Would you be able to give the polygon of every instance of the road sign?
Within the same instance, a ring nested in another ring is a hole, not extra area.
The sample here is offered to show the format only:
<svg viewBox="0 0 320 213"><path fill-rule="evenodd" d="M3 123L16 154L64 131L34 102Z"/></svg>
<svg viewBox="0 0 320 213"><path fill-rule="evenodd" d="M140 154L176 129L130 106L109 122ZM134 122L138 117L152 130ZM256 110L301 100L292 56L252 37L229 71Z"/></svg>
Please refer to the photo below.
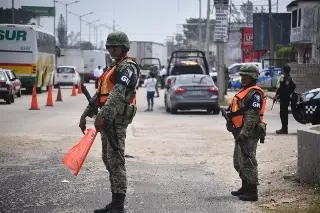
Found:
<svg viewBox="0 0 320 213"><path fill-rule="evenodd" d="M228 38L228 8L216 8L216 17L214 33L214 40L220 42L227 42Z"/></svg>
<svg viewBox="0 0 320 213"><path fill-rule="evenodd" d="M214 0L214 5L229 5L229 0Z"/></svg>
<svg viewBox="0 0 320 213"><path fill-rule="evenodd" d="M55 8L53 7L49 7L33 6L21 6L21 9L26 11L34 13L38 16L43 16L50 17L55 16Z"/></svg>

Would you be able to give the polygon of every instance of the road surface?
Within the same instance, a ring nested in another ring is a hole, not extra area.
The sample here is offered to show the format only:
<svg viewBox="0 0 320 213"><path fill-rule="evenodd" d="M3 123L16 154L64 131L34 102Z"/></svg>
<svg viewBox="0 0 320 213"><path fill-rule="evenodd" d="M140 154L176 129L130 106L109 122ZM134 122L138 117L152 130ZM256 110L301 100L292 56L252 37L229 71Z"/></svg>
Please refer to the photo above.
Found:
<svg viewBox="0 0 320 213"><path fill-rule="evenodd" d="M166 113L163 102L163 90L160 98L156 100L154 112L144 112L146 107L145 90L142 88L137 91L138 99L138 112L132 125L128 127L126 150L127 155L128 191L126 202L127 212L148 213L218 213L260 212L256 204L240 202L236 197L230 196L230 191L239 187L240 181L232 166L233 138L225 129L225 121L221 115L209 115L203 112L184 112L174 115ZM100 137L97 138L77 178L61 164L62 156L81 138L81 132L78 126L79 117L88 103L83 95L71 96L71 88L63 88L62 93L63 102L55 102L53 107L45 107L47 93L38 95L38 103L41 110L30 110L31 95L26 95L21 98L17 98L15 103L11 105L0 104L0 174L0 212L60 213L69 212L92 212L95 208L105 206L111 199L108 180L108 176L101 159L101 146ZM270 103L265 117L268 124L268 137L272 142L275 136L273 132L280 127L279 114L279 106L275 106L272 112ZM289 131L294 134L299 126L290 116ZM94 93L94 84L86 84L90 92ZM87 119L88 126L93 128L93 119ZM262 145L261 150L267 150L267 146ZM53 95L55 99L57 92L55 88Z"/></svg>

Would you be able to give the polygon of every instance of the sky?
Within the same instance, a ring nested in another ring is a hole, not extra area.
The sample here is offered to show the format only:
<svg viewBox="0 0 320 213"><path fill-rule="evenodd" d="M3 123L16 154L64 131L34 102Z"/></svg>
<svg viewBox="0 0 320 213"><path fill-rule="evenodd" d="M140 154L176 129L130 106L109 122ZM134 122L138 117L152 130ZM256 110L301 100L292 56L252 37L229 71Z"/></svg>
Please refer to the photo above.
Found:
<svg viewBox="0 0 320 213"><path fill-rule="evenodd" d="M80 2L68 6L69 11L76 14L81 15L93 12L93 14L83 17L83 20L90 22L100 19L96 24L107 24L111 28L115 19L116 30L125 31L128 35L130 40L139 41L151 41L163 43L168 36L175 36L176 33L182 32L182 24L184 24L186 19L192 17L199 18L199 0L110 0L80 0ZM14 0L15 8L19 8L22 6L53 6L53 0ZM80 26L79 18L69 13L68 16L68 31L79 32ZM46 31L53 32L53 18L41 18L40 23ZM56 2L56 24L58 24L58 19L61 13L65 18L65 5ZM108 34L113 30L100 26L99 31L98 39L105 41ZM82 23L82 40L89 40L89 28L86 23ZM279 12L286 12L286 6L293 0L278 0L279 4ZM0 7L8 8L12 6L12 0L0 0ZM202 4L202 18L206 18L207 4L207 0L201 0ZM268 0L250 0L256 5L264 5L267 10ZM234 4L239 5L247 0L231 0ZM59 0L60 2L67 3L73 2L75 0ZM272 4L276 5L277 0L272 0ZM96 42L93 39L92 29L91 36L92 42ZM276 6L273 6L273 11L276 12ZM214 19L214 13L209 17Z"/></svg>

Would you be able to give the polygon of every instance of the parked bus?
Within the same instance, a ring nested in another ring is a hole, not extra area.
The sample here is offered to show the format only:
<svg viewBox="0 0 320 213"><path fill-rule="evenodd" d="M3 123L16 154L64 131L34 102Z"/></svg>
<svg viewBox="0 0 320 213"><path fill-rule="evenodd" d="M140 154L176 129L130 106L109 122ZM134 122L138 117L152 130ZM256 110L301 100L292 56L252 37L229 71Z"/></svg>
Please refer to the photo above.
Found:
<svg viewBox="0 0 320 213"><path fill-rule="evenodd" d="M14 71L22 83L22 87L31 93L33 85L36 85L38 93L41 93L46 87L52 83L53 75L53 71L55 68L56 44L56 39L54 35L44 31L35 25L2 24L0 24L0 68L10 69Z"/></svg>

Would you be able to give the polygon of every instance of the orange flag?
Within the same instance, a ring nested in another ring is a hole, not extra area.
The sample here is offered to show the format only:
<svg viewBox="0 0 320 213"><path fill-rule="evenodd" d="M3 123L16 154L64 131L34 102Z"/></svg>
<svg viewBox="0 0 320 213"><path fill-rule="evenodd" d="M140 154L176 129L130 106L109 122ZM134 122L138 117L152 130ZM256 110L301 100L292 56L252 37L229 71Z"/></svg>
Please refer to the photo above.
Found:
<svg viewBox="0 0 320 213"><path fill-rule="evenodd" d="M75 176L77 176L83 164L92 145L97 135L96 131L92 129L88 129L86 133L77 144L68 151L65 155L62 160L63 164L72 171Z"/></svg>

